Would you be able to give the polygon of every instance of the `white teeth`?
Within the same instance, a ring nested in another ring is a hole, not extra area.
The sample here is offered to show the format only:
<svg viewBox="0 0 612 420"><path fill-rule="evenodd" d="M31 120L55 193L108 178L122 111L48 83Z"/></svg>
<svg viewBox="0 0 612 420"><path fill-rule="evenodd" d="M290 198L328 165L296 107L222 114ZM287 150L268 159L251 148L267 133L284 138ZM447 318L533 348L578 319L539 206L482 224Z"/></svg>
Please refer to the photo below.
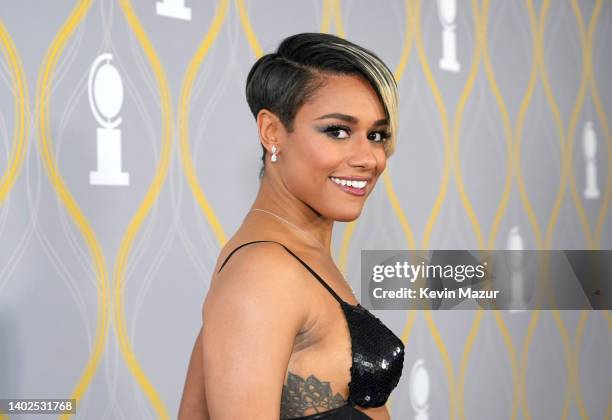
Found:
<svg viewBox="0 0 612 420"><path fill-rule="evenodd" d="M350 186L354 188L363 188L367 185L367 181L349 180L334 177L330 177L332 181L340 185L346 186Z"/></svg>

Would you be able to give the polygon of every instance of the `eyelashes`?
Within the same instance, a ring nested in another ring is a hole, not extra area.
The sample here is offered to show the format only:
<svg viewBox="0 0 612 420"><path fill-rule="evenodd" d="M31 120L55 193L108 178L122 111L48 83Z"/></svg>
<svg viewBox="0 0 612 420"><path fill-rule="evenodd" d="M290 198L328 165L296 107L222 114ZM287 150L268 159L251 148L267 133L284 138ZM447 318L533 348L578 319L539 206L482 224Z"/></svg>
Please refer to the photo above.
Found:
<svg viewBox="0 0 612 420"><path fill-rule="evenodd" d="M345 139L349 137L351 131L349 127L333 124L335 125L329 125L323 128L321 131L330 137L338 140ZM391 136L391 132L384 130L378 131L373 131L368 134L368 138L376 143L383 143L388 140ZM376 139L371 138L372 135L378 135L378 138ZM340 135L343 131L346 135Z"/></svg>
<svg viewBox="0 0 612 420"><path fill-rule="evenodd" d="M348 137L350 133L350 129L346 127L338 125L329 125L323 129L322 132L335 139L341 139L348 138ZM343 132L347 134L343 137L341 136L338 134Z"/></svg>

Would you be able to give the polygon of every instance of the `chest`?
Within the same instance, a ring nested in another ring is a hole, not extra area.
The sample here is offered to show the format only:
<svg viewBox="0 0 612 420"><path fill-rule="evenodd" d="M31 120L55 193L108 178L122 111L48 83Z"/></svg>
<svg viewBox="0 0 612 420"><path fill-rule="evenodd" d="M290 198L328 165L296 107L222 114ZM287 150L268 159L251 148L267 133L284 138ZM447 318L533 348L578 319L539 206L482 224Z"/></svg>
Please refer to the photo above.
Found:
<svg viewBox="0 0 612 420"><path fill-rule="evenodd" d="M281 412L285 413L287 418L296 417L329 410L345 405L349 397L349 383L351 379L351 367L352 363L351 340L346 321L339 305L335 300L328 297L329 302L320 300L318 305L313 307L312 324L295 338L293 349L287 366L281 399Z"/></svg>
<svg viewBox="0 0 612 420"><path fill-rule="evenodd" d="M400 339L375 316L360 305L343 302L339 304L334 301L335 305L324 304L316 310L319 315L319 322L303 337L296 337L296 344L287 371L288 378L290 373L301 372L304 379L313 376L327 383L330 396L337 396L363 407L379 407L385 403L389 395L398 382L403 368L404 346Z"/></svg>

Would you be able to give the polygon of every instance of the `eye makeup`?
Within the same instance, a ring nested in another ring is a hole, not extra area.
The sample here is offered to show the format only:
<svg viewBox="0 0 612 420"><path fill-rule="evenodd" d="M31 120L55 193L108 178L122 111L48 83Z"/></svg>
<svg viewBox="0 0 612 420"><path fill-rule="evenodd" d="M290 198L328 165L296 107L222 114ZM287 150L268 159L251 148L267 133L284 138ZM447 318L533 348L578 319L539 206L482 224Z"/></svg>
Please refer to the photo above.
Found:
<svg viewBox="0 0 612 420"><path fill-rule="evenodd" d="M330 124L319 129L319 131L334 139L344 139L350 137L350 128L342 125ZM346 133L344 137L338 136L342 132Z"/></svg>
<svg viewBox="0 0 612 420"><path fill-rule="evenodd" d="M345 139L350 137L351 130L349 127L337 124L331 124L318 128L319 131L336 140L340 140ZM377 130L369 133L368 138L376 143L384 143L391 135L390 131L382 130ZM371 138L371 134L379 134L379 139L377 140ZM344 132L347 134L341 137L339 133Z"/></svg>

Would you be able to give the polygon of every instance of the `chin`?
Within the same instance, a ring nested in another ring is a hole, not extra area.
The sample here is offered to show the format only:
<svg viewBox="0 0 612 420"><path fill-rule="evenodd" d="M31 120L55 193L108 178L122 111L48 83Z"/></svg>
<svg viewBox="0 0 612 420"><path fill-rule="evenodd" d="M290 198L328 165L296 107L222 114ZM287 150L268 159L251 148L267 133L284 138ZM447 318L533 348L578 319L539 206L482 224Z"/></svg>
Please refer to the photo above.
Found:
<svg viewBox="0 0 612 420"><path fill-rule="evenodd" d="M356 210L351 210L347 209L346 211L339 211L336 209L331 216L332 219L336 221L343 222L351 222L355 220L361 215L362 209L363 208L360 208Z"/></svg>

